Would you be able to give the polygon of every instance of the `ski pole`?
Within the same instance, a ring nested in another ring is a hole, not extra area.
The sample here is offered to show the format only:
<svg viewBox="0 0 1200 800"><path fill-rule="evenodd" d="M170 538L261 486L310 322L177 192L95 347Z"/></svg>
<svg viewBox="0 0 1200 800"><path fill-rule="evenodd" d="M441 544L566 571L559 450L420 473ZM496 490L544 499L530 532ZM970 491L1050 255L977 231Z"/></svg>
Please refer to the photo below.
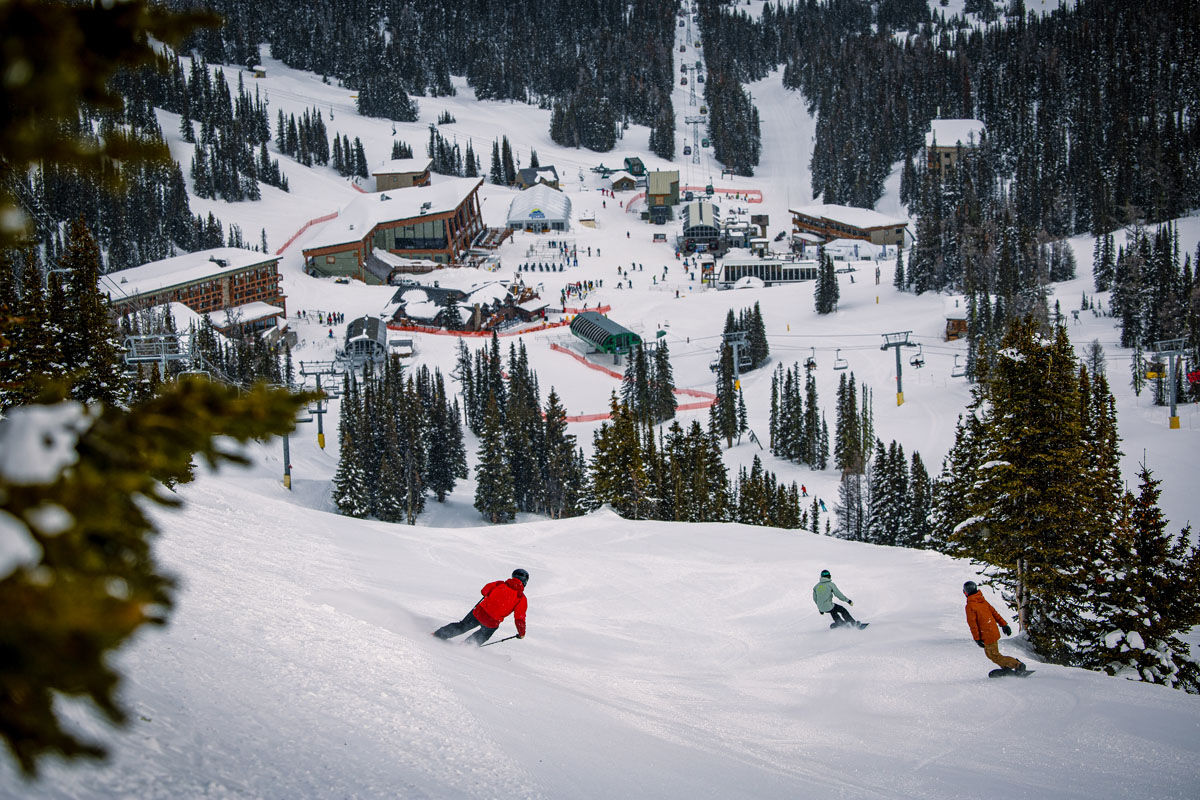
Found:
<svg viewBox="0 0 1200 800"><path fill-rule="evenodd" d="M485 643L479 647L489 646L507 641L513 639L518 638L518 635L514 634L496 641Z"/></svg>

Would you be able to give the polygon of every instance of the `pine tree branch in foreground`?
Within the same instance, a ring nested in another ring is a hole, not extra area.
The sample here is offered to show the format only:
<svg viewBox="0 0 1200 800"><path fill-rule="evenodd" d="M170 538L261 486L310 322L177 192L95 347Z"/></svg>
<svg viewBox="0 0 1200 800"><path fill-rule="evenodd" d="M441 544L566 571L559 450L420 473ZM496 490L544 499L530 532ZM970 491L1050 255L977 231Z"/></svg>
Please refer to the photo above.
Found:
<svg viewBox="0 0 1200 800"><path fill-rule="evenodd" d="M122 676L108 658L144 624L164 624L173 603L174 579L160 570L150 546L156 528L147 515L147 501L164 506L181 506L181 500L163 491L163 483L187 482L194 454L212 465L247 462L229 440L241 443L291 431L296 411L315 396L259 386L246 393L198 378L170 384L161 393L128 409L69 401L15 408L0 425L0 609L0 737L26 777L36 777L39 760L52 754L67 759L105 756L104 748L69 733L54 706L57 695L76 697L94 704L110 721L120 726L127 718L115 696Z"/></svg>

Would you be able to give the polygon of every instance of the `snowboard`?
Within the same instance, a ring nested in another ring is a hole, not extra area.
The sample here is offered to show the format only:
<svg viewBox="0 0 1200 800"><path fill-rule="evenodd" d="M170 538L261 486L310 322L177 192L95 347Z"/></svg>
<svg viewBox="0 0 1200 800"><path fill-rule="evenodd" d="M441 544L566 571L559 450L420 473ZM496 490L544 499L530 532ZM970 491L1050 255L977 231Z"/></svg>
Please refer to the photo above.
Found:
<svg viewBox="0 0 1200 800"><path fill-rule="evenodd" d="M830 624L830 629L835 629L845 627L864 629L871 623L865 623L861 622L853 624L847 624L836 622Z"/></svg>
<svg viewBox="0 0 1200 800"><path fill-rule="evenodd" d="M1027 677L1035 672L1035 670L1026 670L1023 672L1018 672L1003 668L1000 668L989 671L988 676L990 678L999 678L1008 676Z"/></svg>

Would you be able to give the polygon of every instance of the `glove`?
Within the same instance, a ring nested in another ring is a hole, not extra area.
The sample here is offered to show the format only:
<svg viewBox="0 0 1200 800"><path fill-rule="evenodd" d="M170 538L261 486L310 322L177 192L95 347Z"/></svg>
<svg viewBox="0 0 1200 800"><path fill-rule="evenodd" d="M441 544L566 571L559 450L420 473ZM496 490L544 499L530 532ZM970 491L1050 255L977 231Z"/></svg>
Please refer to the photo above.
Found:
<svg viewBox="0 0 1200 800"><path fill-rule="evenodd" d="M822 615L823 615L827 612L821 611L819 609L819 614Z"/></svg>
<svg viewBox="0 0 1200 800"><path fill-rule="evenodd" d="M518 634L516 638L521 639L525 638L525 634Z"/></svg>
<svg viewBox="0 0 1200 800"><path fill-rule="evenodd" d="M976 642L980 648L985 648L985 644L983 640L981 639L977 639Z"/></svg>
<svg viewBox="0 0 1200 800"><path fill-rule="evenodd" d="M853 606L854 604L852 600L847 600L848 605Z"/></svg>
<svg viewBox="0 0 1200 800"><path fill-rule="evenodd" d="M1002 628L1003 633L1007 636L1011 636L1012 632L1010 626L1006 625L1003 625Z"/></svg>

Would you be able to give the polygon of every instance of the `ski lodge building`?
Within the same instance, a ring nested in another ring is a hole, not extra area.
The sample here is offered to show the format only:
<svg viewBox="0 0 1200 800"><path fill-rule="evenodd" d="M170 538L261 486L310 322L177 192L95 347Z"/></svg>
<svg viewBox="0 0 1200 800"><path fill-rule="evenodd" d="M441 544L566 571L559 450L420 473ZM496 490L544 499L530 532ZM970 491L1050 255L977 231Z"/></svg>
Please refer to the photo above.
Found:
<svg viewBox="0 0 1200 800"><path fill-rule="evenodd" d="M199 314L210 314L215 328L223 333L239 330L249 332L275 327L280 320L286 318L286 303L278 273L279 257L241 248L224 247L190 253L103 275L99 278L99 290L108 295L114 312L120 315L171 302L181 303Z"/></svg>
<svg viewBox="0 0 1200 800"><path fill-rule="evenodd" d="M936 119L931 121L925 140L926 154L926 162L928 169L936 171L956 165L960 154L978 148L985 132L985 126L981 121L973 119Z"/></svg>
<svg viewBox="0 0 1200 800"><path fill-rule="evenodd" d="M761 257L744 250L736 251L732 250L719 261L719 275L715 282L719 288L729 288L745 277L749 277L761 279L766 286L816 280L819 266L817 260L787 260L777 257Z"/></svg>
<svg viewBox="0 0 1200 800"><path fill-rule="evenodd" d="M572 205L570 198L560 191L546 184L538 184L522 191L514 197L509 206L506 225L511 230L524 230L533 232L564 231L569 230Z"/></svg>
<svg viewBox="0 0 1200 800"><path fill-rule="evenodd" d="M385 161L372 172L375 182L376 191L384 191L403 188L422 187L430 185L431 180L430 169L433 162L429 157L423 158L393 159Z"/></svg>
<svg viewBox="0 0 1200 800"><path fill-rule="evenodd" d="M907 221L890 217L870 209L830 204L817 204L789 209L793 219L793 241L811 243L828 242L839 238L864 240L877 245L904 245L907 229Z"/></svg>
<svg viewBox="0 0 1200 800"><path fill-rule="evenodd" d="M722 231L719 207L707 200L692 200L683 206L683 230L681 240L681 246L684 253L699 249L714 249L720 240Z"/></svg>
<svg viewBox="0 0 1200 800"><path fill-rule="evenodd" d="M376 251L387 252L413 262L423 260L442 265L457 263L465 256L473 241L484 229L478 197L483 178L447 178L432 186L364 194L351 201L337 216L322 227L303 250L306 273L317 276L345 275L371 284L385 283L396 268L393 263L383 263L373 255Z"/></svg>

